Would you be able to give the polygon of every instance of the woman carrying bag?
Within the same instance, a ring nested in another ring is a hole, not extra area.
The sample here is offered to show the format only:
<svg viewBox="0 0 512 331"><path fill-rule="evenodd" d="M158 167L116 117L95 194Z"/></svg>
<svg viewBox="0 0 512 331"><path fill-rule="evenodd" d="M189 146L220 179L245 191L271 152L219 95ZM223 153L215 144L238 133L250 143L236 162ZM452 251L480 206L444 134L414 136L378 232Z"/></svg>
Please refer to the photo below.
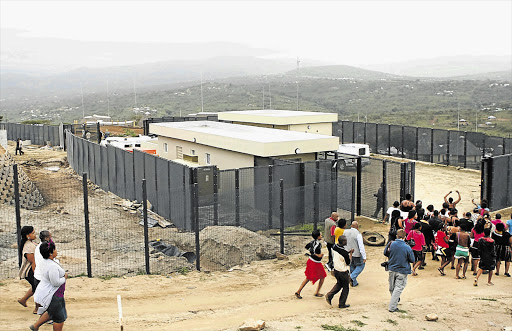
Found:
<svg viewBox="0 0 512 331"><path fill-rule="evenodd" d="M18 299L18 303L25 307L27 307L26 301L33 295L36 289L36 285L34 279L34 271L36 266L34 256L36 245L34 241L36 238L36 234L34 228L31 226L23 226L21 230L21 238L20 242L19 251L22 256L22 263L19 271L19 275L20 279L24 279L32 286L25 294L22 298ZM35 315L37 312L36 307L33 312Z"/></svg>

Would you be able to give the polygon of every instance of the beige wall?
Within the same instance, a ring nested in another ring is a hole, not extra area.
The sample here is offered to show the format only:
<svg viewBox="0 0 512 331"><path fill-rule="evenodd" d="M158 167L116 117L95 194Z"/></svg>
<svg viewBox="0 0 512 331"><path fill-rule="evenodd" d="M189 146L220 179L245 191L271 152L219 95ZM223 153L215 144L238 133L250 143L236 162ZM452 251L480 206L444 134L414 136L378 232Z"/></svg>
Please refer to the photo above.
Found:
<svg viewBox="0 0 512 331"><path fill-rule="evenodd" d="M295 124L289 125L289 129L290 131L294 131L310 133L332 136L332 123L314 123L312 124Z"/></svg>
<svg viewBox="0 0 512 331"><path fill-rule="evenodd" d="M256 123L238 122L232 122L232 124L247 125L251 126L267 128L271 128L283 130L289 130L289 126L287 125L278 125L268 124ZM294 131L299 131L297 130L296 130ZM331 135L330 133L329 135Z"/></svg>
<svg viewBox="0 0 512 331"><path fill-rule="evenodd" d="M229 151L217 148L181 140L164 137L160 136L158 139L158 144L157 153L160 157L171 160L177 159L176 152L176 146L181 146L183 154L192 154L190 150L195 150L195 153L198 157L198 162L200 166L207 166L205 153L209 153L210 157L211 165L216 165L219 170L241 168L254 166L254 156L237 152ZM168 152L164 153L164 143L168 143Z"/></svg>

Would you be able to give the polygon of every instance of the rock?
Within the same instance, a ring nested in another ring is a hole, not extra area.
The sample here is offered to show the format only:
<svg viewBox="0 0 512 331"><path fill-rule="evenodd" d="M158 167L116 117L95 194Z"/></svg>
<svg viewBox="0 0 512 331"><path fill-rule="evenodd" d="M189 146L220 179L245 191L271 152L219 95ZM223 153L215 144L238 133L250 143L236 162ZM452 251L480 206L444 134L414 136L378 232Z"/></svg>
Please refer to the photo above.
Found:
<svg viewBox="0 0 512 331"><path fill-rule="evenodd" d="M256 321L252 320L248 320L241 326L240 326L238 330L241 331L257 331L261 330L265 328L265 322L262 320L258 320Z"/></svg>
<svg viewBox="0 0 512 331"><path fill-rule="evenodd" d="M488 321L487 324L492 327L496 327L496 324L494 322L490 321Z"/></svg>
<svg viewBox="0 0 512 331"><path fill-rule="evenodd" d="M279 260L287 260L289 259L288 256L285 255L280 253L281 252L276 252L276 258Z"/></svg>
<svg viewBox="0 0 512 331"><path fill-rule="evenodd" d="M438 319L438 315L433 313L431 314L429 314L425 316L425 319L428 321L437 321Z"/></svg>

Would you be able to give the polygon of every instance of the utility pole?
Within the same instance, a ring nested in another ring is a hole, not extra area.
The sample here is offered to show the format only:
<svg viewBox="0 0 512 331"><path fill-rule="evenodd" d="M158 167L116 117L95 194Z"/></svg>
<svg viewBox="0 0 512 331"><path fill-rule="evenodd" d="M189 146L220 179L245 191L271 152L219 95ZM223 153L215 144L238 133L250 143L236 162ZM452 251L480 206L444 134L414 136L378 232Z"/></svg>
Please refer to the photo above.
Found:
<svg viewBox="0 0 512 331"><path fill-rule="evenodd" d="M108 117L110 117L109 106L109 82L107 79L107 111Z"/></svg>
<svg viewBox="0 0 512 331"><path fill-rule="evenodd" d="M299 64L300 62L298 56L297 59L297 64L296 81L296 85L297 89L296 94L296 103L297 112L299 109L299 79L298 81L299 73Z"/></svg>
<svg viewBox="0 0 512 331"><path fill-rule="evenodd" d="M83 91L83 87L81 82L81 96L82 106L83 118L85 118L84 102Z"/></svg>

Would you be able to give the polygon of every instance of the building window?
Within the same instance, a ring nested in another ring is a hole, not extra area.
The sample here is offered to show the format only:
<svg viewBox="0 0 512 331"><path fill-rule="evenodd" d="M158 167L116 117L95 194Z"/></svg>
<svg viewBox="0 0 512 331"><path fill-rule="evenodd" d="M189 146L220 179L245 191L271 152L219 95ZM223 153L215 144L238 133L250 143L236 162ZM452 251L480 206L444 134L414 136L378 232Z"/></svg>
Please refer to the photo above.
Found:
<svg viewBox="0 0 512 331"><path fill-rule="evenodd" d="M191 149L191 155L196 155L195 152L195 150Z"/></svg>
<svg viewBox="0 0 512 331"><path fill-rule="evenodd" d="M176 158L179 159L183 159L183 155L182 148L181 146L176 146Z"/></svg>
<svg viewBox="0 0 512 331"><path fill-rule="evenodd" d="M205 162L208 166L209 165L211 164L211 155L209 153L205 153Z"/></svg>
<svg viewBox="0 0 512 331"><path fill-rule="evenodd" d="M163 152L168 153L168 144L166 143L163 144L164 150L165 151Z"/></svg>

